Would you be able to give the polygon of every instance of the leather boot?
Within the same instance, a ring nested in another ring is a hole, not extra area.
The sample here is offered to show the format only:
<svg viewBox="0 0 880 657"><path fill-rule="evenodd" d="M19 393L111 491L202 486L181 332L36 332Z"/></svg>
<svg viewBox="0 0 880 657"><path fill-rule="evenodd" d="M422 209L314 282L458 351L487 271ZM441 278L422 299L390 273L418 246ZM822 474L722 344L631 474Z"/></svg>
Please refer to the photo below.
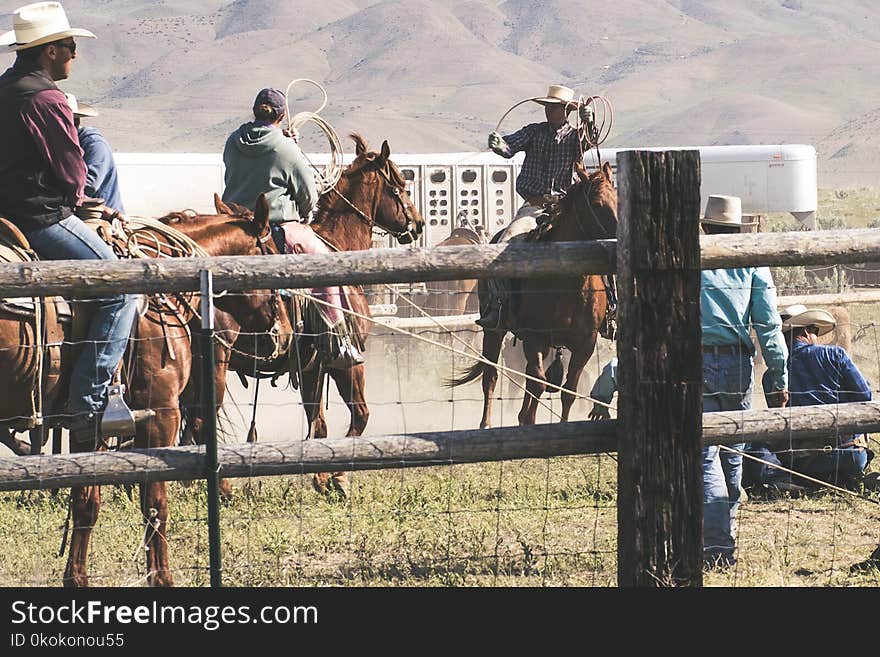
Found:
<svg viewBox="0 0 880 657"><path fill-rule="evenodd" d="M474 322L481 327L488 330L496 330L500 328L501 320L501 315L500 308L497 304L489 307L483 315Z"/></svg>

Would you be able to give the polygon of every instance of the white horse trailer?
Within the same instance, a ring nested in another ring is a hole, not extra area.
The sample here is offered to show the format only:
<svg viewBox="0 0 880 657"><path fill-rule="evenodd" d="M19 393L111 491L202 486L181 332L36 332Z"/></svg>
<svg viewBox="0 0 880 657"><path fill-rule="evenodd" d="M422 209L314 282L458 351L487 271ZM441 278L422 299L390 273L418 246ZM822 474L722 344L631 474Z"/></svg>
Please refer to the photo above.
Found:
<svg viewBox="0 0 880 657"><path fill-rule="evenodd" d="M521 202L515 190L516 177L522 162L522 153L508 160L491 153L406 154L398 153L392 156L407 181L408 190L414 203L427 222L420 246L433 246L445 239L458 226L482 227L491 235L511 221ZM744 215L760 215L772 212L789 212L809 228L814 227L817 204L817 162L815 149L808 145L760 145L754 146L654 147L640 150L697 149L701 156L701 195L703 208L708 194L727 194L741 197ZM223 191L223 164L220 154L118 153L116 157L122 196L129 214L145 216L158 216L173 210L191 209L205 213L213 212L213 194ZM626 149L600 149L601 159L616 168L616 154ZM309 159L319 168L330 160L326 154L309 154ZM588 167L596 167L597 161L593 151L584 158ZM378 238L377 244L395 245L390 238ZM352 160L349 154L343 162Z"/></svg>

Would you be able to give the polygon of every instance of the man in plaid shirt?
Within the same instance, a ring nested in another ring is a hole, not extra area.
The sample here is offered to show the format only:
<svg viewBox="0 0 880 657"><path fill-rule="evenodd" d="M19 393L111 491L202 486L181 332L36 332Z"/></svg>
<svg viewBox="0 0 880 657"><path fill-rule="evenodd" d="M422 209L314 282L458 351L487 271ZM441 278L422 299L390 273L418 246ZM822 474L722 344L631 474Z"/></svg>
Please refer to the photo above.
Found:
<svg viewBox="0 0 880 657"><path fill-rule="evenodd" d="M551 85L546 96L530 99L544 106L546 122L528 124L512 134L503 137L494 131L488 137L488 147L502 157L510 158L520 151L526 152L516 183L516 190L525 201L517 212L512 223L493 238L493 242L503 242L534 229L537 224L537 217L544 213L544 205L557 203L574 181L574 164L582 159L583 151L577 131L568 121L568 113L578 106L572 89L561 85ZM502 301L507 297L501 281L490 281L489 289L492 300L481 309L482 315L476 323L485 328L494 329L499 327ZM588 119L586 106L579 109L581 122L586 125Z"/></svg>

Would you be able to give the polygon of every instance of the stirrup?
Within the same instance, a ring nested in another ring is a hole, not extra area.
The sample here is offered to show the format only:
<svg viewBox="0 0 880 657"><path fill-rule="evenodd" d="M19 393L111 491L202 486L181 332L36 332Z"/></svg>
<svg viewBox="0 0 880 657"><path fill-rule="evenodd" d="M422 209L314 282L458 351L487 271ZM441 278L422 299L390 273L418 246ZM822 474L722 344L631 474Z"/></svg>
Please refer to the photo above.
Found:
<svg viewBox="0 0 880 657"><path fill-rule="evenodd" d="M100 433L102 437L121 436L134 436L136 432L136 424L156 415L153 409L140 410L133 412L126 403L123 397L125 387L122 383L110 386L108 393L108 401L102 416L100 426Z"/></svg>

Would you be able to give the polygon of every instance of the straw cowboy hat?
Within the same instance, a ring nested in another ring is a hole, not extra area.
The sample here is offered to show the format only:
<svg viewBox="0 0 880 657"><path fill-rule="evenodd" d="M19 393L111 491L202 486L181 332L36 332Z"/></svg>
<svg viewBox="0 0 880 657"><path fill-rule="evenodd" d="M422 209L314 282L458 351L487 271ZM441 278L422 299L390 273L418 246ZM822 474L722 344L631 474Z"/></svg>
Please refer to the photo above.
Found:
<svg viewBox="0 0 880 657"><path fill-rule="evenodd" d="M735 196L717 195L710 195L707 200L705 214L700 219L702 223L725 226L751 226L757 223L756 221L743 222L742 218L741 203L741 199Z"/></svg>
<svg viewBox="0 0 880 657"><path fill-rule="evenodd" d="M69 105L75 117L95 117L99 115L99 112L93 107L85 103L78 101L74 95L70 93L65 93Z"/></svg>
<svg viewBox="0 0 880 657"><path fill-rule="evenodd" d="M546 96L542 97L537 97L530 99L535 102L544 105L555 104L559 104L575 106L576 102L574 99L574 91L568 87L560 85L550 85Z"/></svg>
<svg viewBox="0 0 880 657"><path fill-rule="evenodd" d="M14 29L0 36L0 44L4 44L6 52L13 52L60 40L66 37L73 37L96 38L94 34L88 30L77 28L71 28L65 12L60 3L56 2L40 2L21 7L15 10L13 21Z"/></svg>
<svg viewBox="0 0 880 657"><path fill-rule="evenodd" d="M836 321L833 315L827 311L820 309L810 309L802 304L795 304L784 309L780 314L783 321L782 327L783 331L788 331L794 328L813 326L817 327L819 337L833 331L836 325Z"/></svg>

